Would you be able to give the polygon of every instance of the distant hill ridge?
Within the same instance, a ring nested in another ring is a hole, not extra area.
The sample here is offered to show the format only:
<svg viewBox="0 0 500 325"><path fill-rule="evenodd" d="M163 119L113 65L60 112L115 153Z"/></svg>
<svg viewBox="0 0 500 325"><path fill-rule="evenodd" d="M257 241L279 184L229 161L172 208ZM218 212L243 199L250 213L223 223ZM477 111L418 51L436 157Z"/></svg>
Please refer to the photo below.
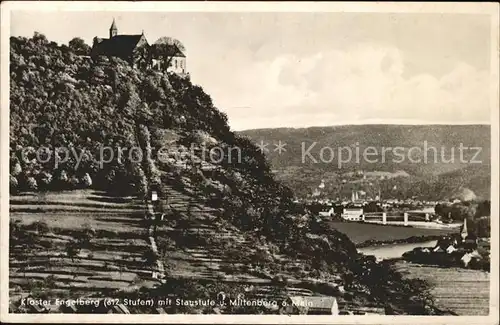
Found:
<svg viewBox="0 0 500 325"><path fill-rule="evenodd" d="M465 147L481 146L489 152L490 144L490 125L481 124L461 125L403 125L381 124L369 124L365 125L344 125L324 127L292 128L269 128L240 131L240 134L259 139L288 141L292 143L299 141L316 141L322 144L345 146L357 143L361 145L386 146L415 146L422 145L426 140L429 145L443 146L447 148L457 146L462 142ZM283 136L283 139L278 139L277 136Z"/></svg>
<svg viewBox="0 0 500 325"><path fill-rule="evenodd" d="M344 125L324 127L259 129L241 131L240 134L248 137L257 143L261 141L272 144L280 142L286 143L286 151L279 153L271 149L266 154L278 176L296 191L302 188L308 191L322 180L325 174L337 176L356 171L373 172L407 173L411 176L406 182L428 181L437 183L440 190L433 193L406 193L410 195L425 195L440 199L449 190L455 190L460 186L469 188L480 197L490 197L490 160L491 130L490 125L479 124L461 125L412 125L368 124L366 125ZM339 164L339 148L348 148L352 151L353 158L347 162L347 149L340 149L345 159ZM368 147L373 147L377 154L364 159L363 152ZM331 162L325 153L330 153L332 147L335 156ZM304 173L311 175L300 182L292 178L303 178ZM404 159L394 154L396 146L400 154L404 154ZM320 160L322 148L327 159ZM359 149L359 160L355 159L356 149ZM385 159L381 159L384 148L386 149ZM463 155L459 154L462 146ZM413 161L410 160L409 151ZM311 155L316 161L310 159Z"/></svg>

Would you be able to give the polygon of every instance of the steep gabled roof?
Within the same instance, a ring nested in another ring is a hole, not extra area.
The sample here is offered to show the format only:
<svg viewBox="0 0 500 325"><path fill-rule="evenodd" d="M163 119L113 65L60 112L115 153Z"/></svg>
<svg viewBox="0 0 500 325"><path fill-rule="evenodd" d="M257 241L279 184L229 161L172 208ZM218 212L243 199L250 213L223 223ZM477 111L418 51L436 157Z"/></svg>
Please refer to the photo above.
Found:
<svg viewBox="0 0 500 325"><path fill-rule="evenodd" d="M95 45L96 54L101 54L113 56L126 56L131 55L139 42L144 35L118 35L108 39L104 39L99 43Z"/></svg>
<svg viewBox="0 0 500 325"><path fill-rule="evenodd" d="M174 45L172 48L172 56L179 57L185 57L185 54L181 51L177 45Z"/></svg>

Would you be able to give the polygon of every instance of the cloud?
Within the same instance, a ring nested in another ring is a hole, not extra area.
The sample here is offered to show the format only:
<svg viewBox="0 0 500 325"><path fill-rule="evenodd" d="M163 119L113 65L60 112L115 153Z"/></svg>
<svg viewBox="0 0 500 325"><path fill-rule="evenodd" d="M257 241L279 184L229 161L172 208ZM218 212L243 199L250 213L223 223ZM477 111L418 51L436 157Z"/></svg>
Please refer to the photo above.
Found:
<svg viewBox="0 0 500 325"><path fill-rule="evenodd" d="M464 63L459 63L447 74L439 78L430 75L422 74L396 84L387 94L382 103L387 107L387 113L396 114L398 109L404 109L400 116L409 119L422 119L431 122L480 122L490 121L489 86L489 73L479 71Z"/></svg>
<svg viewBox="0 0 500 325"><path fill-rule="evenodd" d="M280 126L297 127L320 125L329 125L376 119L383 119L415 121L431 123L449 123L484 122L490 120L489 99L489 76L487 72L477 70L473 67L464 63L457 63L452 70L442 76L435 76L424 73L406 77L404 55L397 48L380 46L373 44L361 44L343 51L333 50L303 57L289 54L278 56L268 60L256 62L251 58L237 53L227 56L227 66L231 68L229 73L221 75L217 83L211 85L208 90L212 93L215 103L228 114L231 125L236 129Z"/></svg>

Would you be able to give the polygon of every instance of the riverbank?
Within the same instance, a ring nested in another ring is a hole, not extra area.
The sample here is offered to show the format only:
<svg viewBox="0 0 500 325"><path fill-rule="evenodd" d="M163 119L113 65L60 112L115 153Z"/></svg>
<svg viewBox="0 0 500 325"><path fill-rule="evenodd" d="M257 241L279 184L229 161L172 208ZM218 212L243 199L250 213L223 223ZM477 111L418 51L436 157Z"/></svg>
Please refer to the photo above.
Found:
<svg viewBox="0 0 500 325"><path fill-rule="evenodd" d="M383 225L387 226L388 225L392 226L405 227L409 227L425 229L444 230L456 230L461 227L461 223L456 223L448 224L432 222L424 221L409 221L405 223L404 221L387 221L385 225L382 220L371 220L369 221L367 220L363 222L365 223Z"/></svg>
<svg viewBox="0 0 500 325"><path fill-rule="evenodd" d="M366 241L355 246L359 249L366 248L366 247L383 246L397 244L408 244L423 243L431 241L436 241L442 237L442 235L427 235L429 236L423 235L425 236L414 236L406 238L383 241L371 240Z"/></svg>
<svg viewBox="0 0 500 325"><path fill-rule="evenodd" d="M437 244L437 240L427 240L429 241L410 243L400 243L390 244L375 246L371 246L362 248L358 248L358 252L359 252L365 255L371 255L375 256L377 260L381 260L398 259L402 258L404 253L412 250L417 247L433 247Z"/></svg>
<svg viewBox="0 0 500 325"><path fill-rule="evenodd" d="M436 240L444 235L458 232L456 229L428 229L408 227L351 222L332 221L328 223L330 227L339 231L347 235L357 248L361 248L365 247L401 243L419 243L431 240Z"/></svg>

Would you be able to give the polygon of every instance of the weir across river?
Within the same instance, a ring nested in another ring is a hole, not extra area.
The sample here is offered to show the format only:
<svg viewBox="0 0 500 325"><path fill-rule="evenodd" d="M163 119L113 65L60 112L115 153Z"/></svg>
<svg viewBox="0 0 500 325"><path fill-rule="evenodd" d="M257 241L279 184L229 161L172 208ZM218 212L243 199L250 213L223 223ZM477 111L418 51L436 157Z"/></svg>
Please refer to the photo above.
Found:
<svg viewBox="0 0 500 325"><path fill-rule="evenodd" d="M409 211L405 212L378 212L364 213L361 218L361 222L388 225L411 226L421 228L444 229L454 229L459 228L461 224L445 224L436 222L431 220L431 216L429 212L421 211Z"/></svg>

